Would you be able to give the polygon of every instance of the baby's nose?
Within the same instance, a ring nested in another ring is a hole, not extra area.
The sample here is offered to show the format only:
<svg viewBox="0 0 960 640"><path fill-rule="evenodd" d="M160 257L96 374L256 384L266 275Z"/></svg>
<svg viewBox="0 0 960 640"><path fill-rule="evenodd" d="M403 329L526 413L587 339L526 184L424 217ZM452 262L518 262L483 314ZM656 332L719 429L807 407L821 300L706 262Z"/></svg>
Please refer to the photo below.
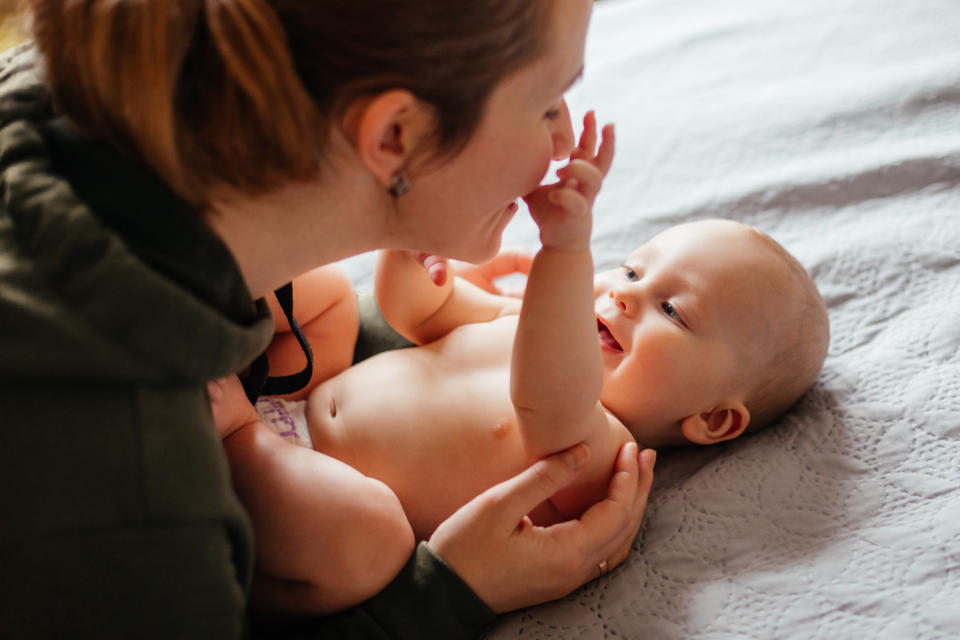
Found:
<svg viewBox="0 0 960 640"><path fill-rule="evenodd" d="M617 307L627 316L633 316L636 310L636 306L635 302L631 296L622 290L610 290L609 296Z"/></svg>

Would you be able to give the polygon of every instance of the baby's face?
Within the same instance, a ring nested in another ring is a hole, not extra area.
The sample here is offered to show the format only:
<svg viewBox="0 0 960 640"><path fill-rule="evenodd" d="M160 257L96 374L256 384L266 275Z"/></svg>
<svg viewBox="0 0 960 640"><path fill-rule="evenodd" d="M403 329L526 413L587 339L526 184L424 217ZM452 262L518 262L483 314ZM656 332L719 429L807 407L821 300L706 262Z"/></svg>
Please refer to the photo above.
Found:
<svg viewBox="0 0 960 640"><path fill-rule="evenodd" d="M775 322L774 288L783 281L774 271L784 269L745 227L725 221L702 221L670 228L636 250L622 267L598 274L595 281L595 306L604 373L601 402L629 428L642 445L657 446L680 443L679 420L712 409L739 391L746 363L753 361L771 322Z"/></svg>

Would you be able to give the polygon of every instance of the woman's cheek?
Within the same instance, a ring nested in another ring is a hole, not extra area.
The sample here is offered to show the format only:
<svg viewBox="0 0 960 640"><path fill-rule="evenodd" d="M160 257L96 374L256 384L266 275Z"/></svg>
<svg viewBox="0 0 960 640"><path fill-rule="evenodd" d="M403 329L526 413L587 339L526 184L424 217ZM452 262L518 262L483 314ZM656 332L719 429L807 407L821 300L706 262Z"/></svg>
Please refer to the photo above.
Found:
<svg viewBox="0 0 960 640"><path fill-rule="evenodd" d="M549 143L545 144L541 142L536 145L536 151L530 157L528 172L518 172L518 175L526 175L524 191L518 195L527 195L539 187L543 181L550 167L552 160L552 139Z"/></svg>

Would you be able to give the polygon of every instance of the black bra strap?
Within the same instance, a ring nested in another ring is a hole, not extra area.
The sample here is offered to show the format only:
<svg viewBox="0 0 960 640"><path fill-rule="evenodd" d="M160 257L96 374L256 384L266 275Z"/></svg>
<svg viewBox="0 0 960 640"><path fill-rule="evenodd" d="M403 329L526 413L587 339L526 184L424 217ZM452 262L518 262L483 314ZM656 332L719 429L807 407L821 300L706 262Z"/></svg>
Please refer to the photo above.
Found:
<svg viewBox="0 0 960 640"><path fill-rule="evenodd" d="M305 387L312 377L313 367L313 357L312 350L293 314L293 306L292 283L288 283L278 289L274 293L291 329L306 357L306 366L302 371L290 375L273 377L268 375L269 371L269 363L265 352L259 355L251 365L248 375L241 380L245 392L251 403L255 403L257 398L261 395L280 395L292 393Z"/></svg>

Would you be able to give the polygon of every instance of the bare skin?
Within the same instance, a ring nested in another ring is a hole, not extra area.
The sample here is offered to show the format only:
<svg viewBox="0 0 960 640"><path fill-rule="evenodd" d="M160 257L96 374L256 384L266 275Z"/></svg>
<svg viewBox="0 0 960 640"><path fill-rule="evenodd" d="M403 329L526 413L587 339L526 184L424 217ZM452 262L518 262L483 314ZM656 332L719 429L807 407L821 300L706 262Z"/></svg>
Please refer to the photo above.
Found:
<svg viewBox="0 0 960 640"><path fill-rule="evenodd" d="M519 316L509 315L490 322L467 325L415 350L403 350L375 356L317 387L308 398L308 421L315 448L390 486L399 498L418 539L427 539L438 525L472 497L526 468L530 462L509 391L510 355ZM533 523L543 525L579 515L594 499L597 489L604 495L611 470L610 463L620 446L633 440L626 428L611 415L602 447L597 433L590 444L593 459L578 480L576 506L565 504L563 513L552 500L543 503L533 515Z"/></svg>
<svg viewBox="0 0 960 640"><path fill-rule="evenodd" d="M599 150L593 113L584 119L584 132L567 165L558 171L560 182L540 188L527 199L543 245L532 261L524 300L495 295L447 275L448 262L420 252L384 251L378 263L375 293L389 323L420 347L380 354L318 385L310 393L305 411L314 452L291 444L252 417L225 441L232 466L243 470L237 489L248 504L259 537L258 563L271 582L312 584L317 603L328 607L322 546L327 523L309 516L321 512L329 488L312 481L318 467L340 465L376 486L389 487L409 521L413 538L444 544L443 523L479 507L468 502L523 472L533 460L585 442L592 454L574 483L530 502L520 516L520 531L595 517L616 482L623 483L622 459L639 441L657 446L688 441L707 445L740 436L750 420L745 395L754 382L737 374L743 363L759 358L758 330L777 309L773 294L789 286L782 266L745 225L712 220L671 229L639 248L623 267L593 278L590 245L593 202L613 159L613 130L605 127ZM322 312L306 329L320 327L335 314ZM317 283L337 275L329 269L311 276ZM318 301L306 293L314 307L336 309L338 304ZM278 478L277 486L263 491L264 476ZM310 453L323 453L317 466L309 463ZM336 290L329 282L316 295ZM647 474L653 451L644 454Z"/></svg>
<svg viewBox="0 0 960 640"><path fill-rule="evenodd" d="M262 574L255 590L259 600L266 608L303 612L321 612L333 610L344 602L342 585L338 591L333 584L324 584L329 564L324 558L322 542L342 535L348 524L321 517L315 518L303 515L323 513L324 507L337 499L330 492L355 500L357 495L336 492L336 484L343 484L348 476L355 475L354 486L367 485L366 492L375 494L378 486L389 486L365 465L363 470L350 467L351 458L335 458L347 450L318 444L327 435L317 431L318 451L327 454L310 461L305 450L297 450L258 423L242 428L222 431L238 491L250 511L257 533L258 564ZM501 457L510 463L478 476L478 480L468 488L451 493L434 512L449 516L476 495L498 483L501 488L520 482L517 478L526 477L542 490L562 476L553 471L544 478L543 464L556 467L556 461L541 462L525 472L529 464L544 454L560 451L577 443L580 437L534 457L522 444L505 410L498 431L490 441L499 445L488 450L494 459ZM589 208L612 159L612 138L602 147L598 158L592 157L596 136L594 124L590 115L589 151L582 151L582 155L589 157L577 167L585 193L575 197L582 214L589 216ZM552 528L527 530L520 540L527 539L542 547L545 542L535 542L537 538L551 540L553 544L569 545L569 536L611 520L611 513L620 508L608 503L595 508L592 516L573 529L560 530ZM652 470L650 456L645 457L647 467L640 485L633 484L630 467L638 458L634 446L618 465L623 471L617 490L627 494L617 498L635 504L645 502ZM574 555L578 570L572 572L569 564L554 573L553 579L545 580L542 570L531 576L543 592L568 589L592 575L588 565ZM426 380L450 375L452 383L463 383L462 373L454 373L454 369L421 359L417 379ZM600 549L607 566L614 566L624 558L629 547L629 541L612 536ZM451 545L455 552L461 548L460 538L437 527L439 519L424 525L416 524L422 539L437 528L437 539L430 544ZM392 553L390 549L405 549L409 538L401 531L395 531L380 543L381 552L376 559L382 565L384 556L401 558L403 553ZM494 607L533 602L525 594L519 599L508 591L485 592L481 587L477 593ZM347 404L345 398L332 399L333 406L322 395L336 383L314 389L309 405L325 404L327 414L335 420L337 415L345 415L338 410L336 403ZM462 522L471 513L476 517L490 518L495 503L481 500L462 512L454 522ZM610 483L611 465L609 457L603 462L602 486L590 503L603 500L614 487ZM542 493L537 501L511 517L518 518L521 526L531 523L526 514L564 486L556 483L551 493ZM502 323L489 323L497 341L509 335L511 318L504 318ZM371 517L397 509L386 496L381 496L379 508L372 509ZM441 442L433 442L429 444L430 457L443 456L449 449ZM223 411L230 403L214 403L218 424L231 423ZM542 522L555 522L566 518L555 512L537 518ZM412 451L399 466L416 465L421 461ZM335 302L313 300L312 304L321 309L339 307ZM379 367L387 358L380 357L368 360L368 366ZM469 305L464 309L471 315L475 310L486 316L490 308L474 309ZM332 485L324 480L339 473L345 478ZM509 362L501 357L497 364L507 373L510 368ZM575 468L579 473L587 456L579 455ZM447 343L459 349L454 331ZM501 398L509 400L501 385L495 385ZM451 425L440 415L433 415L438 424ZM506 301L516 311L517 299L497 298ZM406 446L427 441L408 437ZM329 292L334 289L328 281L319 292ZM365 532L382 528L373 523L364 528ZM317 329L311 321L306 328L309 333ZM550 208L559 206L545 201L543 207ZM357 435L370 433L368 429L358 429ZM577 516L588 505L577 506ZM387 518L384 524L387 528L395 518ZM577 233L589 232L589 223ZM513 532L505 531L509 539L516 537ZM388 252L389 255L405 255L405 252ZM356 409L360 410L367 403L359 402ZM407 382L416 384L416 378L410 377ZM472 571L486 571L481 565ZM447 442L452 445L456 438L448 438ZM423 274L419 264L413 267ZM383 374L389 376L389 364ZM438 388L438 397L446 395ZM435 287L428 279L427 286ZM351 401L351 412L356 408ZM403 474L392 474L399 479ZM323 278L313 277L319 283ZM394 544L387 544L392 537Z"/></svg>
<svg viewBox="0 0 960 640"><path fill-rule="evenodd" d="M449 264L415 252L383 251L378 264L377 294L385 315L407 336L422 346L378 355L316 386L306 403L307 421L315 450L346 462L364 476L381 481L396 493L417 539L444 540L440 523L459 520L453 514L472 497L518 473L544 451L582 441L592 453L574 483L528 504L521 520L529 530L578 517L582 523L623 474L619 465L637 440L647 445L720 442L742 435L751 416L743 401L753 378L736 375L772 344L763 327L782 318L782 295L798 298L797 284L748 226L722 221L705 221L672 228L636 250L624 265L590 278L581 251L541 250L533 261L525 301L490 293L459 279L447 281ZM273 449L306 451L272 433L250 416L245 431L259 430ZM292 567L311 554L310 549L279 545L288 552L286 562ZM535 377L534 396L517 381L518 376ZM641 477L646 477L653 451L642 454ZM546 413L536 405L544 380ZM263 519L266 532L276 531L274 517ZM580 279L579 301L569 285ZM308 493L298 512L309 512Z"/></svg>

